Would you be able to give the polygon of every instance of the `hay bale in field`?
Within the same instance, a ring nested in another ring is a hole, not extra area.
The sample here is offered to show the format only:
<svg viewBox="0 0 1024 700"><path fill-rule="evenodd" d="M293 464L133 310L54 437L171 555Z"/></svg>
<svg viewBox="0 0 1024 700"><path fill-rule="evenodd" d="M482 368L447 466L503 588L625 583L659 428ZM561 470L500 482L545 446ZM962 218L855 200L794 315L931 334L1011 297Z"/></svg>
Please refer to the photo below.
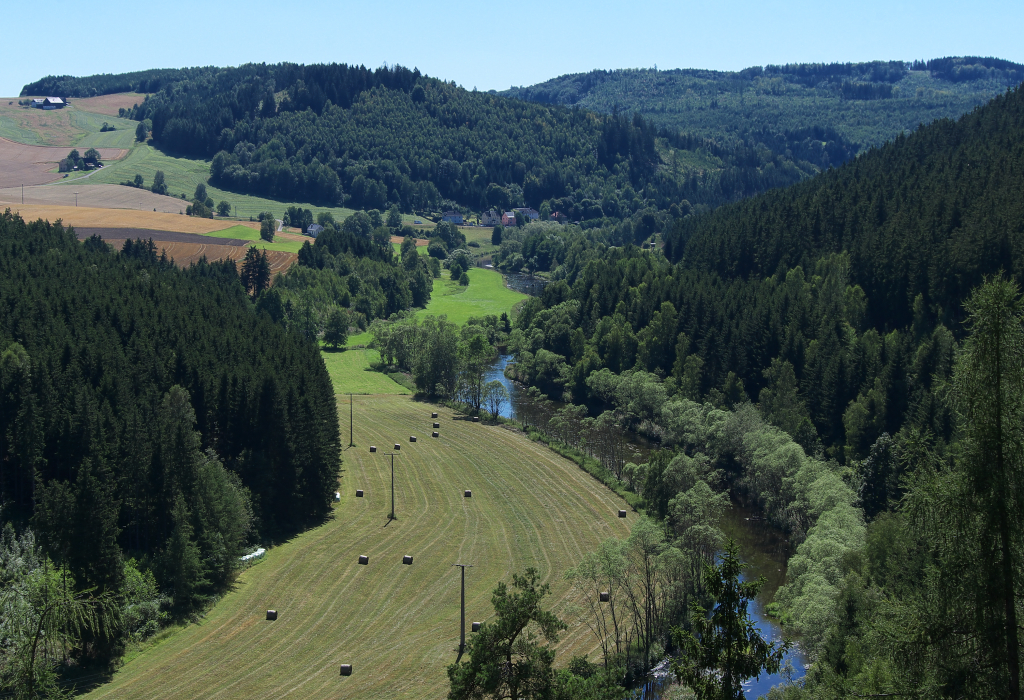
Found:
<svg viewBox="0 0 1024 700"><path fill-rule="evenodd" d="M266 614L266 620L274 621L277 620L278 615L276 610L267 609Z"/></svg>
<svg viewBox="0 0 1024 700"><path fill-rule="evenodd" d="M366 555L359 555L358 562L361 565L368 565L368 556Z"/></svg>
<svg viewBox="0 0 1024 700"><path fill-rule="evenodd" d="M401 447L401 445L396 443L394 446L394 450L396 451L400 451Z"/></svg>
<svg viewBox="0 0 1024 700"><path fill-rule="evenodd" d="M335 492L334 501L335 502L340 502L341 498L340 497L340 492Z"/></svg>
<svg viewBox="0 0 1024 700"><path fill-rule="evenodd" d="M438 413L436 412L432 412L431 416L433 419L437 419L438 417Z"/></svg>
<svg viewBox="0 0 1024 700"><path fill-rule="evenodd" d="M377 449L377 447L372 445L370 447L370 452L372 453L376 453Z"/></svg>
<svg viewBox="0 0 1024 700"><path fill-rule="evenodd" d="M357 489L356 492L356 497L358 498L362 498L364 494L363 490L361 489Z"/></svg>
<svg viewBox="0 0 1024 700"><path fill-rule="evenodd" d="M435 429L439 429L440 427L440 423L438 422L434 422L432 427Z"/></svg>
<svg viewBox="0 0 1024 700"><path fill-rule="evenodd" d="M431 433L433 438L438 438L439 436L439 432L435 431Z"/></svg>
<svg viewBox="0 0 1024 700"><path fill-rule="evenodd" d="M604 591L600 591L599 598L600 602L609 602L610 597L609 592Z"/></svg>
<svg viewBox="0 0 1024 700"><path fill-rule="evenodd" d="M618 517L621 518L626 518L627 514L627 510L621 510L621 508L618 512Z"/></svg>
<svg viewBox="0 0 1024 700"><path fill-rule="evenodd" d="M406 555L404 556L403 557L403 562L401 562L405 565L412 565L413 563L413 556L411 555Z"/></svg>
<svg viewBox="0 0 1024 700"><path fill-rule="evenodd" d="M472 491L470 490L465 490L464 493L464 498L468 498L472 497Z"/></svg>
<svg viewBox="0 0 1024 700"><path fill-rule="evenodd" d="M411 443L415 443L417 440L416 436L410 436L409 440Z"/></svg>
<svg viewBox="0 0 1024 700"><path fill-rule="evenodd" d="M340 676L352 676L352 664L342 664L340 667Z"/></svg>
<svg viewBox="0 0 1024 700"><path fill-rule="evenodd" d="M480 622L472 622L471 632L477 632L480 630L481 624Z"/></svg>
<svg viewBox="0 0 1024 700"><path fill-rule="evenodd" d="M473 416L472 418L472 422L475 422L473 423L479 422L479 416Z"/></svg>

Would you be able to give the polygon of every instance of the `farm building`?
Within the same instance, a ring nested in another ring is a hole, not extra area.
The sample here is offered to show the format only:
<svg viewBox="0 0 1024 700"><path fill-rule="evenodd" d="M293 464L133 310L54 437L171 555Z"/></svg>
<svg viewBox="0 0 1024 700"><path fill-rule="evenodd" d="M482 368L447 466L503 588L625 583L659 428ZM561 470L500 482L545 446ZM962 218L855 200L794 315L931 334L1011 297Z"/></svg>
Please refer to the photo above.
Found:
<svg viewBox="0 0 1024 700"><path fill-rule="evenodd" d="M501 224L501 216L493 209L482 213L481 220L482 225L487 226L493 226Z"/></svg>
<svg viewBox="0 0 1024 700"><path fill-rule="evenodd" d="M463 216L461 213L453 211L447 211L442 216L442 221L445 222L460 224L463 224L464 221Z"/></svg>
<svg viewBox="0 0 1024 700"><path fill-rule="evenodd" d="M315 239L323 230L323 226L319 224L314 223L309 225L306 230L306 234L310 236Z"/></svg>
<svg viewBox="0 0 1024 700"><path fill-rule="evenodd" d="M60 97L48 97L44 98L36 98L32 100L32 106L36 108L47 110L59 109L65 107L65 103Z"/></svg>
<svg viewBox="0 0 1024 700"><path fill-rule="evenodd" d="M516 224L515 211L507 211L502 214L501 220L502 226L515 226Z"/></svg>
<svg viewBox="0 0 1024 700"><path fill-rule="evenodd" d="M513 210L521 213L530 221L536 221L539 217L539 212L532 208L525 207L523 208L516 208Z"/></svg>

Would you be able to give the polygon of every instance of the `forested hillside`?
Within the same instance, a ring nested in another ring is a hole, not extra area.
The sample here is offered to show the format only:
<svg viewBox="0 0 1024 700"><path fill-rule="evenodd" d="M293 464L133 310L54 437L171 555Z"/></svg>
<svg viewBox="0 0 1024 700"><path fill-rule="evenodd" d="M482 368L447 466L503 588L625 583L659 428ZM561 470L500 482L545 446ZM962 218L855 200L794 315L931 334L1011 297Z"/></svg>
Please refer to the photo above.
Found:
<svg viewBox="0 0 1024 700"><path fill-rule="evenodd" d="M794 187L679 221L666 240L665 257L629 248L613 249L600 256L580 240L564 255L557 282L529 304L518 319L519 373L555 396L567 391L578 401L612 395L591 378L595 370L642 370L664 378L667 390L728 405L759 398L777 424L787 428L811 450L818 439L837 458L865 457L882 432L895 433L907 420L928 427L945 440L950 436L949 415L935 399L932 386L948 373L956 339L962 335L962 305L970 290L992 273L1020 276L1024 210L1019 194L1024 183L1024 95L1018 87L958 121L943 120L868 153L849 164Z"/></svg>
<svg viewBox="0 0 1024 700"><path fill-rule="evenodd" d="M661 70L653 69L611 70L561 76L530 87L514 87L500 94L539 103L571 106L607 113L640 114L659 128L687 134L694 144L687 149L712 155L720 163L704 167L750 167L753 162L785 163L807 174L837 166L862 152L937 119L958 117L1024 80L1024 66L1000 59L971 57L953 57L908 63L900 61L876 61L864 63L803 64L757 66L736 72L690 69ZM676 167L688 166L683 160Z"/></svg>
<svg viewBox="0 0 1024 700"><path fill-rule="evenodd" d="M11 531L3 542L4 609L16 610L0 626L19 674L37 666L43 675L56 657L52 648L22 665L23 624L47 594L36 588L43 568L19 570L19 561L49 562L65 579L64 592L76 601L101 600L102 613L61 632L64 655L109 658L137 633L152 632L161 611L187 615L228 583L246 546L320 521L329 510L339 472L340 448L333 391L317 346L258 312L246 295L233 262L202 263L181 271L159 256L151 242L128 241L120 254L95 237L80 244L72 231L40 222L28 224L8 211L0 217L0 520L31 527L43 553L35 551L31 533L17 540ZM83 626L87 632L81 646L74 641Z"/></svg>
<svg viewBox="0 0 1024 700"><path fill-rule="evenodd" d="M554 252L554 282L525 306L508 341L516 360L507 371L556 397L590 405L560 409L543 428L556 440L589 452L588 437L628 428L658 439L664 449L639 466L599 455L619 481L640 494L649 513L664 517L673 545L686 552L695 512L711 529L718 523L710 496L717 488L754 507L797 547L774 609L813 662L805 681L772 690L772 699L914 696L972 698L1020 697L1021 518L1024 314L1021 297L1024 232L1024 89L1017 87L957 121L941 120L796 186L681 220L666 240L666 257L631 247L612 248L571 228L552 234L530 226L514 243ZM717 657L702 669L713 677L728 663ZM680 622L698 626L701 616Z"/></svg>
<svg viewBox="0 0 1024 700"><path fill-rule="evenodd" d="M753 145L725 150L690 134L659 128L636 114L601 115L578 109L536 104L464 89L399 66L374 70L343 65L259 65L230 68L200 68L148 75L161 89L125 116L151 122L154 144L173 153L211 159L211 182L226 189L285 200L382 210L395 203L405 212L457 208L468 211L529 205L546 214L557 212L592 227L662 211L656 230L669 226L668 209L675 203L683 215L694 205L715 205L795 182L815 171L817 166L764 154ZM133 75L47 78L24 88L32 92L50 88L72 94L93 94L140 82Z"/></svg>

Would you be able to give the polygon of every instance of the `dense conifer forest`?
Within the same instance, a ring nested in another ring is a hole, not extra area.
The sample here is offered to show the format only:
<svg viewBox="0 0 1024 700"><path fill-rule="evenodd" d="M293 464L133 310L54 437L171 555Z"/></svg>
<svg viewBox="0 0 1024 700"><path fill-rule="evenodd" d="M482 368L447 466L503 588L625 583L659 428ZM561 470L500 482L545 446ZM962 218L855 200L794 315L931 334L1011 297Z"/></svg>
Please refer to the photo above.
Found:
<svg viewBox="0 0 1024 700"><path fill-rule="evenodd" d="M162 617L190 614L229 583L247 547L322 521L329 510L339 475L340 446L333 390L317 346L258 311L242 287L234 262L205 263L179 270L147 241L129 241L119 253L95 236L80 244L72 230L41 222L27 223L7 210L0 221L0 519L32 530L19 538L9 529L0 542L4 571L5 639L15 660L22 641L17 625L31 605L46 603L43 561L72 585L68 606L91 604L81 643L66 646L86 659L108 659L138 634L151 633ZM12 662L19 673L53 674L45 664Z"/></svg>

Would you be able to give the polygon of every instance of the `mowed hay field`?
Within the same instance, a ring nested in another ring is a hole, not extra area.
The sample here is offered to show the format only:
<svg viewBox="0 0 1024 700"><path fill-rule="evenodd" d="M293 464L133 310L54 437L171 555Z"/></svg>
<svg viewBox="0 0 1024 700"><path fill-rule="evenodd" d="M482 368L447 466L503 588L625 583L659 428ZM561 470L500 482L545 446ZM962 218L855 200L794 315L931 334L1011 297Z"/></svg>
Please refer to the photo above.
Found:
<svg viewBox="0 0 1024 700"><path fill-rule="evenodd" d="M123 666L109 683L91 692L90 698L304 698L383 698L438 699L447 696L446 666L455 660L459 631L459 571L453 563L474 564L466 573L467 638L470 622L491 619L490 594L497 582L535 565L553 590L546 602L571 625L558 647L558 665L565 665L572 655L596 651L596 640L585 624L564 614L574 599L561 575L608 536L625 537L635 516L616 518L625 503L573 464L517 433L495 426L453 419L452 411L397 396L374 396L355 398L355 447L346 451L340 503L335 505L334 520L269 551L264 561L241 574L236 585L199 624L186 628ZM380 453L397 441L403 446L395 462L397 520L387 525L391 460ZM432 409L440 412L440 439L430 438ZM343 433L347 432L348 401L340 400ZM339 677L341 663L353 664L353 676ZM277 609L278 621L265 621L266 609ZM407 553L415 558L412 567L400 563ZM367 567L356 564L361 554L370 556ZM365 498L354 498L355 489L365 489ZM381 452L369 454L370 444L379 445ZM472 489L472 498L463 498L463 489Z"/></svg>
<svg viewBox="0 0 1024 700"><path fill-rule="evenodd" d="M101 100L95 104L103 109L109 101L102 98L76 99L67 107L56 110L44 110L16 105L19 98L0 99L0 136L28 145L78 147L82 151L90 146L101 147L131 148L135 140L134 136L137 122L116 117L117 109L111 114L90 111L88 103L92 100ZM101 133L102 123L107 123L112 130Z"/></svg>
<svg viewBox="0 0 1024 700"><path fill-rule="evenodd" d="M20 197L20 185L38 185L62 178L62 174L48 171L55 169L61 159L66 158L71 149L67 147L58 147L27 145L0 137L0 188L11 188L18 187ZM102 159L112 161L127 155L127 150L115 148L98 148Z"/></svg>

